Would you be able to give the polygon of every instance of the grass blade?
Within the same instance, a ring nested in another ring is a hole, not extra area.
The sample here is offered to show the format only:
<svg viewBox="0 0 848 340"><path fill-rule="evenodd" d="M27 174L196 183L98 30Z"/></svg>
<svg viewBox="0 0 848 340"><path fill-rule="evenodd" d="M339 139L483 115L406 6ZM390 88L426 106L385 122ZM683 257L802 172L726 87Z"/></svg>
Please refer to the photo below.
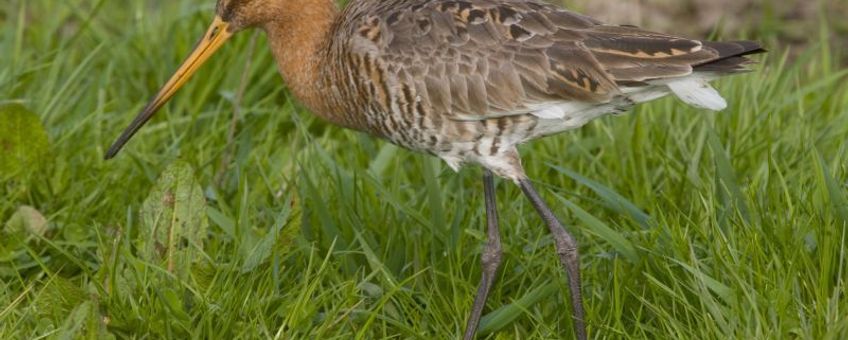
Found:
<svg viewBox="0 0 848 340"><path fill-rule="evenodd" d="M544 299L549 297L557 292L559 288L558 283L550 282L531 291L513 303L501 307L494 311L483 316L481 320L478 332L481 337L491 333L496 332L506 327L525 313L527 309Z"/></svg>
<svg viewBox="0 0 848 340"><path fill-rule="evenodd" d="M748 207L737 181L735 171L731 164L730 158L715 133L711 133L709 141L713 154L716 172L716 194L722 203L722 207L719 211L719 215L718 219L725 230L729 225L729 220L737 209L746 223L750 223L751 219Z"/></svg>
<svg viewBox="0 0 848 340"><path fill-rule="evenodd" d="M572 202L558 195L555 196L565 205L570 208L575 215L583 224L587 229L607 242L620 254L624 256L630 263L635 263L639 261L639 255L633 244L625 237L608 226L600 220Z"/></svg>
<svg viewBox="0 0 848 340"><path fill-rule="evenodd" d="M828 195L830 206L833 210L833 213L843 226L848 226L848 200L844 189L840 187L840 186L829 170L826 162L820 152L816 152L816 165L819 169L819 175L820 187L824 188Z"/></svg>
<svg viewBox="0 0 848 340"><path fill-rule="evenodd" d="M557 171L566 175L579 183L592 189L596 194L602 198L608 208L621 214L629 216L646 229L654 226L654 222L648 214L644 212L634 204L613 190L597 182L582 176L572 171L553 164L547 164L552 168Z"/></svg>

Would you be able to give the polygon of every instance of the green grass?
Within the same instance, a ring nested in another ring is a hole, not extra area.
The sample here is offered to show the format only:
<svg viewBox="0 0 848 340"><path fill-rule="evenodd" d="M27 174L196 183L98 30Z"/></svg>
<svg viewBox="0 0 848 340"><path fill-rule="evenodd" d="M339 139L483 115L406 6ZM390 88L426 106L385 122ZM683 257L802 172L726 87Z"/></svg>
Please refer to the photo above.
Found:
<svg viewBox="0 0 848 340"><path fill-rule="evenodd" d="M455 174L436 159L403 151L371 137L326 125L291 100L280 81L261 34L251 54L251 33L242 34L213 59L115 161L101 159L109 144L188 52L210 18L213 1L82 1L14 0L0 10L0 104L20 103L38 114L49 134L50 152L37 166L0 184L0 338L315 338L319 339L382 338L426 339L455 337L462 331L480 275L479 255L485 242L481 171L472 167ZM601 119L579 130L523 146L526 168L554 209L580 240L589 331L594 338L703 339L752 338L843 339L848 337L848 234L848 88L840 57L824 43L813 45L795 61L785 61L778 46L756 72L718 83L732 106L723 113L705 113L668 98L636 109L634 114ZM566 285L546 229L514 184L498 181L505 262L487 306L483 329L488 339L567 339L572 333ZM157 179L176 162L193 167L192 191L206 197L205 213L190 216L186 228L209 227L189 269L170 268L150 248L150 218L157 214ZM47 219L47 231L19 230L21 206L31 206ZM240 115L233 139L228 135L235 110ZM827 30L809 35L827 41ZM245 72L248 86L239 94Z"/></svg>

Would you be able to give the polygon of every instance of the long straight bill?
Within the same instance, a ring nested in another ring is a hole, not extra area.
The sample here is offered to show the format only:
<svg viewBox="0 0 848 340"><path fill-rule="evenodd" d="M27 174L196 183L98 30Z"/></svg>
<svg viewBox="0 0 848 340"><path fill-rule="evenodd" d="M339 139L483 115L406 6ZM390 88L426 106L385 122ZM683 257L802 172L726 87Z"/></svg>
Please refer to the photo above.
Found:
<svg viewBox="0 0 848 340"><path fill-rule="evenodd" d="M216 17L204 36L197 44L194 50L156 95L136 117L109 149L105 156L106 160L113 158L122 148L155 114L188 80L232 35L227 24L220 17Z"/></svg>

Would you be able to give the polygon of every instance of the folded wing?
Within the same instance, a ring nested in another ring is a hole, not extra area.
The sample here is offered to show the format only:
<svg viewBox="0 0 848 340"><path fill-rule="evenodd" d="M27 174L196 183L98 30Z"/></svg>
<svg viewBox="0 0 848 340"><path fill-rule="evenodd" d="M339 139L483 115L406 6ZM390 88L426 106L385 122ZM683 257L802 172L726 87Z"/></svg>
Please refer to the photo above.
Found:
<svg viewBox="0 0 848 340"><path fill-rule="evenodd" d="M721 75L745 71L749 60L744 55L762 52L762 48L754 42L706 42L643 30L636 27L606 25L591 18L538 1L471 0L461 1L393 0L376 4L385 15L360 18L357 27L368 47L360 50L378 56L397 83L409 85L418 97L434 110L454 119L467 120L487 119L504 115L532 114L551 119L567 116L588 108L607 105L612 111L660 97L666 93L673 93L689 104L713 110L723 109L727 104L707 82Z"/></svg>

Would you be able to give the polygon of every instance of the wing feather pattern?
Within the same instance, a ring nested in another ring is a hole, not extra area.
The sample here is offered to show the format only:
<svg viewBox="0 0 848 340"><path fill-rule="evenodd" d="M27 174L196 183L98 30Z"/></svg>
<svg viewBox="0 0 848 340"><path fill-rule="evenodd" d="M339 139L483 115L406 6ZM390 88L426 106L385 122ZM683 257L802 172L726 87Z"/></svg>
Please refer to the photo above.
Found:
<svg viewBox="0 0 848 340"><path fill-rule="evenodd" d="M713 96L714 91L704 90L707 81L674 82L697 73L719 74L741 72L749 62L745 55L764 51L754 42L706 42L643 30L635 27L607 25L585 16L536 0L466 0L462 1L432 0L389 0L381 2L355 1L347 7L348 26L362 37L362 43L371 45L359 50L376 55L396 79L416 79L410 83L419 99L451 119L472 120L522 114L556 115L538 108L551 103L581 103L593 105L624 103L632 105L635 98L655 98L656 90L647 91L652 95L626 97L642 87L648 89L661 84L676 94ZM703 107L718 108L722 102L708 97L707 100L686 100Z"/></svg>

